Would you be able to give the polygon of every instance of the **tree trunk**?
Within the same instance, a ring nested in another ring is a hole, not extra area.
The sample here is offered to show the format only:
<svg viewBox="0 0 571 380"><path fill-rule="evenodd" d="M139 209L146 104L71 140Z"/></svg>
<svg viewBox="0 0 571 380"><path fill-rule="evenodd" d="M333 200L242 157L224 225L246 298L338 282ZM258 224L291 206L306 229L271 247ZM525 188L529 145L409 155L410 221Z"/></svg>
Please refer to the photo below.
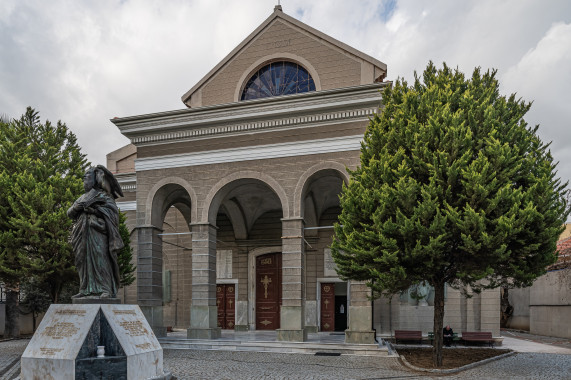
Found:
<svg viewBox="0 0 571 380"><path fill-rule="evenodd" d="M435 293L434 298L434 328L433 363L434 367L441 367L442 365L443 330L444 306L444 291L445 283L437 283L433 284Z"/></svg>
<svg viewBox="0 0 571 380"><path fill-rule="evenodd" d="M20 322L19 299L18 301L19 293L19 289L17 286L13 287L6 286L6 315L4 337L7 338L20 338L20 327L19 322Z"/></svg>

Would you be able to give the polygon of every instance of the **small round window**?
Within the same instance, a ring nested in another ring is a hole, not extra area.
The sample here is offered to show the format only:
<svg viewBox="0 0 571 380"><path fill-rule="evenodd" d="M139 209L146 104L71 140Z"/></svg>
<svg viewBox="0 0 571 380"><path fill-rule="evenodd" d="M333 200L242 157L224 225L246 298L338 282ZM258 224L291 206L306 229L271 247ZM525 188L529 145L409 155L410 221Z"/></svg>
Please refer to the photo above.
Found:
<svg viewBox="0 0 571 380"><path fill-rule="evenodd" d="M284 95L302 93L311 91L315 91L315 85L313 80L305 68L293 62L281 61L277 61L264 66L254 73L252 77L247 82L241 96L241 100L247 100Z"/></svg>

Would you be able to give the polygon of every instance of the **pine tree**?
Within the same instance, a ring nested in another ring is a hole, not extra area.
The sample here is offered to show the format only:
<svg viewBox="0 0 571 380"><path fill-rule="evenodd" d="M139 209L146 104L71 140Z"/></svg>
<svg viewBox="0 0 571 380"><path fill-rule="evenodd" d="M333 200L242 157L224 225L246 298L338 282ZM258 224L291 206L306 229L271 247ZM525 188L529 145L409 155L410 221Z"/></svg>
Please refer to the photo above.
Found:
<svg viewBox="0 0 571 380"><path fill-rule="evenodd" d="M400 79L383 92L383 112L372 119L366 131L361 150L360 166L350 173L352 178L341 194L342 213L336 226L332 251L340 276L346 279L367 280L375 296L382 294L389 296L425 281L434 287L434 325L435 339L433 357L435 366L442 366L444 299L445 283L460 289L478 292L485 288L529 286L556 258L556 242L569 211L566 201L567 189L556 176L556 166L547 147L537 136L538 126L529 128L523 117L532 105L512 96L501 96L495 71L482 72L478 67L469 78L445 65L439 70L430 61L421 80L416 74L413 86Z"/></svg>
<svg viewBox="0 0 571 380"><path fill-rule="evenodd" d="M17 304L18 286L21 279L35 276L39 281L49 285L48 289L53 302L57 302L62 286L76 276L71 248L68 242L69 233L72 222L66 215L67 209L82 192L82 178L87 165L85 155L81 153L75 136L61 121L54 125L47 121L42 124L36 111L29 107L20 119L1 123L0 150L0 278L12 291L7 296L7 309L11 310L7 318L7 325L11 326L6 336L19 336L17 325Z"/></svg>
<svg viewBox="0 0 571 380"><path fill-rule="evenodd" d="M120 277L120 286L123 287L130 285L134 282L136 278L134 274L137 268L132 265L132 250L129 231L126 222L126 216L123 212L119 212L119 232L123 240L124 246L118 253L118 261Z"/></svg>

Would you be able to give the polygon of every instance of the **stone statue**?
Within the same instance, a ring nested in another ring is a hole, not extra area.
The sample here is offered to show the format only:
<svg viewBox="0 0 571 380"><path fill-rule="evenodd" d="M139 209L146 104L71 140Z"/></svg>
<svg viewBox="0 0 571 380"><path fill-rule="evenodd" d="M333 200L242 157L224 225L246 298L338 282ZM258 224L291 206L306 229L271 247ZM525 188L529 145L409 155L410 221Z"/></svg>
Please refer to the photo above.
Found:
<svg viewBox="0 0 571 380"><path fill-rule="evenodd" d="M71 235L71 241L75 259L75 264L79 274L80 282L79 293L71 298L94 298L98 299L115 298L119 285L119 270L117 258L117 253L123 246L123 242L119 232L119 211L114 200L123 194L121 188L112 173L102 165L87 169L83 180L85 193L77 199L67 212L68 217L75 219Z"/></svg>

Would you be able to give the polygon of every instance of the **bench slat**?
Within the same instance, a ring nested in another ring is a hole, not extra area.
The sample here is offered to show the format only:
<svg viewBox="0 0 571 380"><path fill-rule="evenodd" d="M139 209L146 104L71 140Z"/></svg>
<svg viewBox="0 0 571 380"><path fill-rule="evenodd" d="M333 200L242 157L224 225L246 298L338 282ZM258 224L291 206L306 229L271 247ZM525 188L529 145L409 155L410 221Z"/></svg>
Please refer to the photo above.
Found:
<svg viewBox="0 0 571 380"><path fill-rule="evenodd" d="M479 342L488 342L493 347L494 340L491 332L462 332L462 340L466 341Z"/></svg>

